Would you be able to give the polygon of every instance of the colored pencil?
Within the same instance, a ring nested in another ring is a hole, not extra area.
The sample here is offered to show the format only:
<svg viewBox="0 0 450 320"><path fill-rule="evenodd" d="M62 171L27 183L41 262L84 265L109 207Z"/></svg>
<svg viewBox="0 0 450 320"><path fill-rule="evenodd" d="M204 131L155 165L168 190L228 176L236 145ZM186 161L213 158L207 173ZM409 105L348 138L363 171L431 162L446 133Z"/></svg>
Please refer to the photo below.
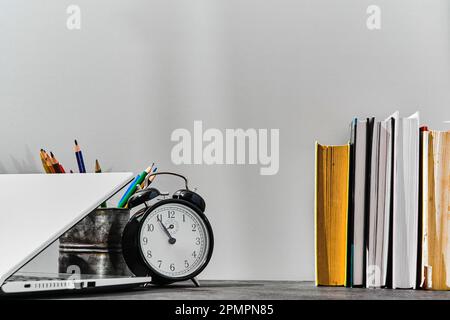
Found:
<svg viewBox="0 0 450 320"><path fill-rule="evenodd" d="M50 152L50 158L51 156L50 162L51 160L52 166L53 168L56 173L63 173L63 172L60 165L58 160L56 158L52 152Z"/></svg>
<svg viewBox="0 0 450 320"><path fill-rule="evenodd" d="M50 171L48 166L47 166L45 154L44 151L45 153L44 149L41 149L40 152L40 157L45 173L51 173L51 171Z"/></svg>
<svg viewBox="0 0 450 320"><path fill-rule="evenodd" d="M75 144L74 149L74 151L76 155L77 163L79 168L79 172L82 173L86 173L86 171L83 157L81 149L79 145L78 144L77 140L74 140Z"/></svg>
<svg viewBox="0 0 450 320"><path fill-rule="evenodd" d="M152 183L156 176L151 176L148 180L144 178L143 182L139 185L140 184L136 184L136 188L135 192L139 190L141 190L148 187L148 185L150 185ZM153 171L151 170L149 171L153 173L156 172L157 168L155 167ZM127 203L124 208L128 208L128 203ZM154 163L152 166L153 167Z"/></svg>
<svg viewBox="0 0 450 320"><path fill-rule="evenodd" d="M54 158L58 164L60 169L61 173L66 173L66 172L63 166L56 158L55 156Z"/></svg>
<svg viewBox="0 0 450 320"><path fill-rule="evenodd" d="M100 173L102 172L98 159L96 159L95 164L95 173ZM106 208L107 206L107 205L106 201L102 203L101 206L102 208Z"/></svg>
<svg viewBox="0 0 450 320"><path fill-rule="evenodd" d="M49 173L49 170L46 164L45 157L43 153L43 149L40 149L40 157L44 171L46 172L44 173Z"/></svg>
<svg viewBox="0 0 450 320"><path fill-rule="evenodd" d="M138 174L130 184L123 195L119 201L119 204L122 203L127 195L136 184L140 177L140 174Z"/></svg>
<svg viewBox="0 0 450 320"><path fill-rule="evenodd" d="M65 169L64 168L61 164L60 162L59 164L61 172L62 173L66 173Z"/></svg>
<svg viewBox="0 0 450 320"><path fill-rule="evenodd" d="M95 173L101 173L102 171L98 160L96 158L95 165Z"/></svg>
<svg viewBox="0 0 450 320"><path fill-rule="evenodd" d="M120 204L125 198L130 191L136 184L140 177L140 175L139 173L129 185L125 192L119 201ZM155 167L154 166L154 163L152 163L151 168Z"/></svg>
<svg viewBox="0 0 450 320"><path fill-rule="evenodd" d="M121 200L118 205L119 208L123 208L126 206L129 199L135 192L137 188L137 186L141 184L145 178L152 169L151 166L150 166L141 173L135 184L132 184L131 188L125 195Z"/></svg>
<svg viewBox="0 0 450 320"><path fill-rule="evenodd" d="M147 187L151 184L156 177L157 176L151 176L148 180L147 182L147 179L144 179L144 180L140 186L141 189L143 189ZM156 172L158 168L156 166L152 171L152 173L155 173Z"/></svg>
<svg viewBox="0 0 450 320"><path fill-rule="evenodd" d="M156 175L153 175L155 176L151 176L149 179L149 182L152 183L156 177ZM157 169L156 167L153 172L154 174L157 170Z"/></svg>
<svg viewBox="0 0 450 320"><path fill-rule="evenodd" d="M50 157L45 150L43 151L46 163L47 166L51 174L52 173L56 173L53 167L53 165L51 161Z"/></svg>

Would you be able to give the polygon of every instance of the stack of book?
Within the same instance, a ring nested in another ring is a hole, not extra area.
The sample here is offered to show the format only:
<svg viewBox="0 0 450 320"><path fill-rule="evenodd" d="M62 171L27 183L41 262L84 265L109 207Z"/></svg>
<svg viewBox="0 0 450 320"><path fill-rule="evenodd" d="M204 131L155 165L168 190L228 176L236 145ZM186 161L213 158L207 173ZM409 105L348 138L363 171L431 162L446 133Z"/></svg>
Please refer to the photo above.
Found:
<svg viewBox="0 0 450 320"><path fill-rule="evenodd" d="M450 290L450 132L433 131L419 125L419 113L406 118L400 118L397 112L381 122L372 118L361 120L355 118L351 124L351 137L348 145L328 146L316 143L315 230L316 260L316 285L357 287Z"/></svg>

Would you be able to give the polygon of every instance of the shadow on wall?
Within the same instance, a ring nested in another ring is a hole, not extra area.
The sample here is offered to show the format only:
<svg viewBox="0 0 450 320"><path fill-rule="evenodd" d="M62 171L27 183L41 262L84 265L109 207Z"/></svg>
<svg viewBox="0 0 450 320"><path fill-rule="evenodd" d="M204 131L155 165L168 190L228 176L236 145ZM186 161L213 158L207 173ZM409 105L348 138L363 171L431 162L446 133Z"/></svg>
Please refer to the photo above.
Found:
<svg viewBox="0 0 450 320"><path fill-rule="evenodd" d="M13 173L25 174L28 173L40 173L41 171L36 164L36 157L39 157L33 153L28 145L25 146L25 155L22 159L13 155L9 155L12 165L12 170L7 170L4 164L0 163L0 174Z"/></svg>
<svg viewBox="0 0 450 320"><path fill-rule="evenodd" d="M6 174L7 173L6 170L5 166L0 162L0 174Z"/></svg>

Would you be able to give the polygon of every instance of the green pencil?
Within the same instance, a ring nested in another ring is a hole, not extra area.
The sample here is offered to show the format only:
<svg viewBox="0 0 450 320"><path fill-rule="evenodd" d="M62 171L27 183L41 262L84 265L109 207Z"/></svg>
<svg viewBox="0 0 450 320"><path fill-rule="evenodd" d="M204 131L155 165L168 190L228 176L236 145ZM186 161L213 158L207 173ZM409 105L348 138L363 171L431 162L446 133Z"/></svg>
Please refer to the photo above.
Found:
<svg viewBox="0 0 450 320"><path fill-rule="evenodd" d="M141 184L144 180L147 175L151 172L152 168L150 167L146 168L141 174L139 178L136 182L129 190L121 200L118 205L119 208L124 208L127 204L130 197L136 192L137 186L140 186Z"/></svg>

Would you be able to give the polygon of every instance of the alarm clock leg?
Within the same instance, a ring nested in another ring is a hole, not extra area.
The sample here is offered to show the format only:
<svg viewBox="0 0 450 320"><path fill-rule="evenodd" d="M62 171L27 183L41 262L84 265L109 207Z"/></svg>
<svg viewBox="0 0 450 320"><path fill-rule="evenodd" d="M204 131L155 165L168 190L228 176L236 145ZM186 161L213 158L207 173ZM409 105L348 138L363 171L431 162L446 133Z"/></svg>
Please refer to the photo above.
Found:
<svg viewBox="0 0 450 320"><path fill-rule="evenodd" d="M195 277L191 279L195 286L196 287L200 287L200 284L197 278Z"/></svg>

